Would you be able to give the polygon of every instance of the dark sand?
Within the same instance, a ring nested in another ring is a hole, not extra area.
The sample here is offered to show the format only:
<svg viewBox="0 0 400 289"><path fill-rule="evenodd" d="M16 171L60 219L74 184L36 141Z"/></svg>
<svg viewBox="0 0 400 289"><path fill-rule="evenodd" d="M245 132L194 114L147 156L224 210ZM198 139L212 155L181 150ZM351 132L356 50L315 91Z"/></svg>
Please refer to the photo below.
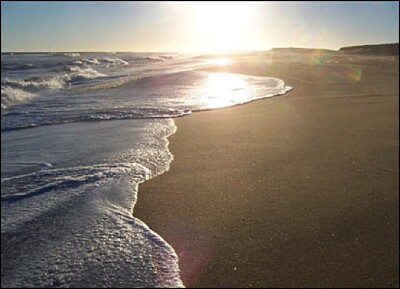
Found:
<svg viewBox="0 0 400 289"><path fill-rule="evenodd" d="M274 61L244 59L219 70L279 77L295 89L289 94L259 101L237 107L197 113L187 117L176 119L177 133L170 137L170 149L175 157L169 172L140 185L139 198L134 213L173 246L180 258L181 276L187 287L399 287L399 134L399 79L398 62L392 63L393 59L365 57L343 58L342 64L317 65L321 58L276 56Z"/></svg>

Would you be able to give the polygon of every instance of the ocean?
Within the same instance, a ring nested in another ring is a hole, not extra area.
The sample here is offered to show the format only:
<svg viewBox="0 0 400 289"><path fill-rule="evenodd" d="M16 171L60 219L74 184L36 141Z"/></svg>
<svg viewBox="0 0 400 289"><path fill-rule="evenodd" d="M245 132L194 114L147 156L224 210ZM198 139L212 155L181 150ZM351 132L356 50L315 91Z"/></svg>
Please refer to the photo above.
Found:
<svg viewBox="0 0 400 289"><path fill-rule="evenodd" d="M202 55L165 53L1 53L1 205L2 287L183 287L179 272L178 258L173 248L159 235L132 214L139 194L139 184L168 170L173 158L168 149L168 137L177 131L173 119L199 111L238 105L258 99L284 94L291 89L281 79L229 73L207 71L208 67L229 64L230 60Z"/></svg>

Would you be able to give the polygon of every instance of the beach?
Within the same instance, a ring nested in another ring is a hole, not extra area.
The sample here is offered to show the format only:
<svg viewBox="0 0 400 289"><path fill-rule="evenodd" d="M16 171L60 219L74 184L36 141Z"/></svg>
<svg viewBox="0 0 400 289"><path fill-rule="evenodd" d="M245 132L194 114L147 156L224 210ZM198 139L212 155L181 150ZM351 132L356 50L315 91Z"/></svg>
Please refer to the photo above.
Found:
<svg viewBox="0 0 400 289"><path fill-rule="evenodd" d="M178 131L169 138L169 149L174 156L169 171L140 185L134 215L165 239L175 250L178 256L183 283L188 287L399 287L399 186L398 182L399 162L399 80L398 58L346 57L321 62L322 57L276 55L272 61L257 55L245 58L238 57L233 64L211 69L213 70L281 78L294 89L290 93L229 108L199 112L174 120Z"/></svg>

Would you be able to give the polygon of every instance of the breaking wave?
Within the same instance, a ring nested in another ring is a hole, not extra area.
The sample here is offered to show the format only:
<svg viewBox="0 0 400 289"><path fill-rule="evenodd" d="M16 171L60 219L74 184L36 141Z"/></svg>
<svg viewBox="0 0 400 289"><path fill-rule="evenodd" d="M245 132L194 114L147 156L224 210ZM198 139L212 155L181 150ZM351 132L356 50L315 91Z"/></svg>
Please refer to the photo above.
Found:
<svg viewBox="0 0 400 289"><path fill-rule="evenodd" d="M69 57L79 57L80 55L80 53L62 53L62 55Z"/></svg>
<svg viewBox="0 0 400 289"><path fill-rule="evenodd" d="M2 110L8 108L9 105L20 102L25 101L36 96L36 95L27 91L20 89L2 85L1 88L1 108Z"/></svg>
<svg viewBox="0 0 400 289"><path fill-rule="evenodd" d="M165 55L161 55L159 56L154 56L144 57L144 59L151 61L164 61L169 60L175 58L172 56L168 56L170 55L164 56Z"/></svg>
<svg viewBox="0 0 400 289"><path fill-rule="evenodd" d="M41 77L33 77L25 79L20 79L2 78L1 83L1 108L5 109L17 103L25 101L39 95L50 91L59 90L66 87L66 85L78 84L84 81L106 76L104 73L101 73L90 67L85 67L73 66L66 69L66 73L57 75Z"/></svg>
<svg viewBox="0 0 400 289"><path fill-rule="evenodd" d="M105 67L113 66L128 65L128 62L122 59L118 58L89 58L85 59L81 59L77 60L72 64L81 65L95 65L104 64L107 66Z"/></svg>

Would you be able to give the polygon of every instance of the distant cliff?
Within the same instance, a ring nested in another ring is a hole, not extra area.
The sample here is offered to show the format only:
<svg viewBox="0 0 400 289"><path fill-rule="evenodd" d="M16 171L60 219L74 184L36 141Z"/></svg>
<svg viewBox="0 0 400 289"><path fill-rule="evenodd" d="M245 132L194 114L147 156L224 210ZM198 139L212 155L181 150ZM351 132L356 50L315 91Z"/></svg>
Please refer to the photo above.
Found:
<svg viewBox="0 0 400 289"><path fill-rule="evenodd" d="M341 53L352 54L373 55L399 55L399 43L395 43L391 44L387 44L369 45L354 46L344 47L340 48L339 51Z"/></svg>

